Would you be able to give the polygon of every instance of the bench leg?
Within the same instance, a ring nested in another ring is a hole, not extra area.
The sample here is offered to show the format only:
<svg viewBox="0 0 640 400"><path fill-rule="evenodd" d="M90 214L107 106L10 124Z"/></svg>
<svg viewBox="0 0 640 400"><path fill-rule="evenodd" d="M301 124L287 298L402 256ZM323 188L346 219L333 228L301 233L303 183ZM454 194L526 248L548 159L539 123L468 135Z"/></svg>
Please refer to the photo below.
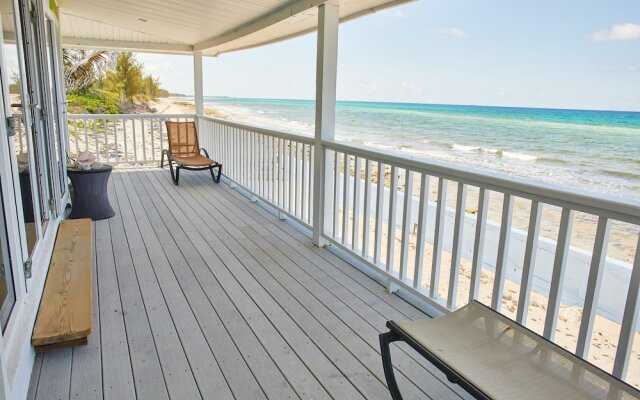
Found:
<svg viewBox="0 0 640 400"><path fill-rule="evenodd" d="M387 382L388 388L393 400L403 400L401 395L395 378L390 352L389 344L400 339L398 335L391 331L389 332L380 334L379 336L382 360L385 377Z"/></svg>

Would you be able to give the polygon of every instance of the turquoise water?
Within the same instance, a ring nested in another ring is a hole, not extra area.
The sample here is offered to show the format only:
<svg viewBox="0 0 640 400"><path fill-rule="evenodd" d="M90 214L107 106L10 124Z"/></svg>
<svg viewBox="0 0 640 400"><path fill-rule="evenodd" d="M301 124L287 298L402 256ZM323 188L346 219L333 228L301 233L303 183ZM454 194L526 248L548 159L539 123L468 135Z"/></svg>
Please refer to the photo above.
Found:
<svg viewBox="0 0 640 400"><path fill-rule="evenodd" d="M359 102L338 102L336 112L336 138L340 140L379 148L419 158L432 159L515 175L618 196L640 200L640 112L595 111L419 104ZM245 99L206 97L206 106L220 111L228 118L242 123L308 135L313 135L314 113L314 102L301 100Z"/></svg>

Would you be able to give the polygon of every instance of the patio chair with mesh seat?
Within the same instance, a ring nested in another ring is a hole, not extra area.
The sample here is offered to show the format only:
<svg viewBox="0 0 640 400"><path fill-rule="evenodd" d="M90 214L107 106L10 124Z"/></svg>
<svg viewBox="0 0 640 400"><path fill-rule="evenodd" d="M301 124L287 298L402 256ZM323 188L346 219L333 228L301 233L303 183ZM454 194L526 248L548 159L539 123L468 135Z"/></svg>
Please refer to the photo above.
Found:
<svg viewBox="0 0 640 400"><path fill-rule="evenodd" d="M182 122L166 121L167 132L168 136L168 149L163 150L161 158L161 168L164 168L164 160L166 155L173 183L179 185L179 175L181 169L196 171L209 170L214 181L219 184L222 170L222 164L211 159L206 149L199 147L197 130L194 122ZM214 169L217 169L217 174L214 175Z"/></svg>
<svg viewBox="0 0 640 400"><path fill-rule="evenodd" d="M403 341L424 357L429 362L444 373L448 380L461 386L475 399L492 400L640 400L640 391L545 338L477 301L472 301L467 305L445 316L429 320L407 321L387 321L388 332L380 334L381 353L384 371L392 399L403 400L394 375L390 351L390 342Z"/></svg>

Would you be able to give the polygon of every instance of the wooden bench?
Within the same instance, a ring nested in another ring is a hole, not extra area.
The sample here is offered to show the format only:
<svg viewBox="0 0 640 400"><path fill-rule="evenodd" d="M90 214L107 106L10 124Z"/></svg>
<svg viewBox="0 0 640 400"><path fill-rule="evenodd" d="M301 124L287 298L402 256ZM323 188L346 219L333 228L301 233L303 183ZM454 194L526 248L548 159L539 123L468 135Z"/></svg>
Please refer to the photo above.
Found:
<svg viewBox="0 0 640 400"><path fill-rule="evenodd" d="M444 373L450 381L459 385L477 399L507 399L511 400L530 399L560 400L581 399L640 399L640 391L542 337L478 302L473 301L466 306L441 318L418 321L388 321L389 332L380 335L381 350L384 370L391 396L395 400L402 400L394 375L389 345L393 341L404 341Z"/></svg>
<svg viewBox="0 0 640 400"><path fill-rule="evenodd" d="M64 220L60 225L49 269L32 336L32 344L36 351L40 352L60 348L86 344L92 327L92 285L93 251L92 221L88 219Z"/></svg>

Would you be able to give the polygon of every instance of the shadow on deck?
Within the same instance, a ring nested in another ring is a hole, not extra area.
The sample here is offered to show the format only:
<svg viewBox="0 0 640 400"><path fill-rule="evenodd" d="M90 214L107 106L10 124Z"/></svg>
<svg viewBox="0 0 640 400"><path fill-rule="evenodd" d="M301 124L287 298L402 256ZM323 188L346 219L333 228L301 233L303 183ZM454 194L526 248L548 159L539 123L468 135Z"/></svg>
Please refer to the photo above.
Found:
<svg viewBox="0 0 640 400"><path fill-rule="evenodd" d="M378 336L388 319L418 319L426 316L327 250L314 247L308 237L225 185L215 185L207 173L184 173L178 188L172 184L167 171L149 170L114 172L110 184L110 199L117 213L114 218L95 222L94 327L87 346L37 355L31 381L29 399L265 399L359 399L389 399L379 354ZM469 396L447 386L446 379L407 347L395 346L392 352L400 385L407 398L457 399Z"/></svg>

